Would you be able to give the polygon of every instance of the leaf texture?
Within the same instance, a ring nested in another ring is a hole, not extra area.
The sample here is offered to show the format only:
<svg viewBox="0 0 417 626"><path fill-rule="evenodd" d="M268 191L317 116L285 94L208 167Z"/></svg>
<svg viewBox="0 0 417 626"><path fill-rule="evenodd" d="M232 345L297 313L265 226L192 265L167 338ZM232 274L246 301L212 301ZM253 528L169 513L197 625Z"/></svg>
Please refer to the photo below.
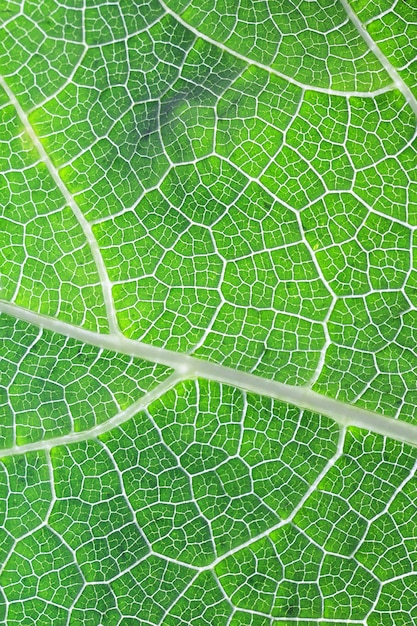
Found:
<svg viewBox="0 0 417 626"><path fill-rule="evenodd" d="M417 274L415 258L417 215L417 13L410 0L229 1L161 0L107 1L5 0L0 8L0 410L0 625L9 626L255 626L323 625L408 626L416 622L417 562L417 456Z"/></svg>

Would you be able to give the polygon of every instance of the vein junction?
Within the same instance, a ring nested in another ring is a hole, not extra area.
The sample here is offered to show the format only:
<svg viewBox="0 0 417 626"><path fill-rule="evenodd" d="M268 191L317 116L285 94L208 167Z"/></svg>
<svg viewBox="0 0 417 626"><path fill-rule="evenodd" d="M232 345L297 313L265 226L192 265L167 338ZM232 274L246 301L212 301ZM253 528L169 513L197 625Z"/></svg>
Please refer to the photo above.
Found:
<svg viewBox="0 0 417 626"><path fill-rule="evenodd" d="M92 429L43 442L18 446L2 451L2 456L24 452L30 450L88 439L96 436L124 422L180 381L196 378L201 378L237 387L247 391L270 397L332 418L343 427L352 426L366 429L379 434L412 444L417 446L417 426L324 396L307 387L298 387L275 381L262 378L256 375L240 371L218 364L205 361L189 356L126 338L120 332L106 335L93 332L19 307L13 304L0 301L0 312L43 328L103 349L112 350L123 354L168 366L174 370L174 374L134 404L126 411L122 411L110 420Z"/></svg>

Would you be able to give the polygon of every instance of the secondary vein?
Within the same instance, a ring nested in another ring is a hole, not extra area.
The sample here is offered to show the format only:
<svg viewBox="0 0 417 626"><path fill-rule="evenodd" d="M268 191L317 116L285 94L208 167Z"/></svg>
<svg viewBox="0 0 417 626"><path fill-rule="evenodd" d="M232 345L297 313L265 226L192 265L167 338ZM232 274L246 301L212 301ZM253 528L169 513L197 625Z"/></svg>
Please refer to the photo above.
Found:
<svg viewBox="0 0 417 626"><path fill-rule="evenodd" d="M358 32L369 48L377 58L387 73L391 78L396 88L401 92L416 116L417 118L417 99L408 87L395 68L376 43L361 22L359 18L352 8L347 0L340 0L348 17L357 30Z"/></svg>
<svg viewBox="0 0 417 626"><path fill-rule="evenodd" d="M299 87L303 90L309 90L338 96L349 97L355 96L358 97L374 97L392 90L394 85L391 84L373 91L365 92L353 90L338 90L330 88L316 86L303 83L287 74L278 71L278 70L246 56L216 40L195 28L188 23L179 15L169 8L163 0L159 0L165 11L197 37L211 44L246 63L257 67L286 80L286 81Z"/></svg>
<svg viewBox="0 0 417 626"><path fill-rule="evenodd" d="M40 158L60 191L67 204L72 210L83 231L92 254L97 270L102 290L110 331L116 334L119 330L111 290L111 284L98 245L91 228L74 198L64 183L29 121L28 117L3 77L0 76L0 85L6 93L18 116L27 134L31 140L38 153Z"/></svg>

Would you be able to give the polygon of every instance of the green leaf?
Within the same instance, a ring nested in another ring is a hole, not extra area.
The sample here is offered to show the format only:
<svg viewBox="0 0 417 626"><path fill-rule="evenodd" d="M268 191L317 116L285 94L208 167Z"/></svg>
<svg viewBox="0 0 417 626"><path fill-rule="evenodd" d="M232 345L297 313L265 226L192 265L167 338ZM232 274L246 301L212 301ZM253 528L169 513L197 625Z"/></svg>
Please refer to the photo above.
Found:
<svg viewBox="0 0 417 626"><path fill-rule="evenodd" d="M292 1L122 0L110 1L2 0L0 22L0 626L253 626L326 625L407 626L417 622L417 455L417 269L415 258L417 215L417 37L415 12L409 0L344 0Z"/></svg>

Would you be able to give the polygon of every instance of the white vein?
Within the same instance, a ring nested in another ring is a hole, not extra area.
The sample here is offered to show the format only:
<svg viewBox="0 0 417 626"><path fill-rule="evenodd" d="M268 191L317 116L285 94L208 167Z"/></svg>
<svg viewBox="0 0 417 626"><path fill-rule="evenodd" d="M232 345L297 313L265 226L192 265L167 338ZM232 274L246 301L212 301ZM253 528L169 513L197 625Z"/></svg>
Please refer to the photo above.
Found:
<svg viewBox="0 0 417 626"><path fill-rule="evenodd" d="M355 90L345 91L305 84L288 75L277 70L256 60L246 56L203 33L189 24L179 15L167 6L163 0L159 0L161 5L167 13L180 23L197 37L205 41L240 60L250 65L255 66L271 74L273 74L305 90L309 90L338 96L349 97L355 96L360 97L374 97L392 90L394 85L389 85L376 90L364 92Z"/></svg>
<svg viewBox="0 0 417 626"><path fill-rule="evenodd" d="M395 86L403 95L413 112L417 117L417 100L397 71L370 35L352 8L347 0L340 0L341 3L345 10L348 17L357 30L364 41L384 68L387 73L391 78Z"/></svg>
<svg viewBox="0 0 417 626"><path fill-rule="evenodd" d="M66 202L73 212L81 227L86 238L92 254L97 270L103 294L108 321L111 332L118 333L118 328L116 314L111 291L111 283L108 276L107 271L96 240L94 236L90 225L84 216L80 208L60 177L58 172L30 123L28 117L4 79L0 75L0 85L6 93L18 116L27 134L31 140L39 155Z"/></svg>
<svg viewBox="0 0 417 626"><path fill-rule="evenodd" d="M44 440L43 441L30 443L19 446L15 445L0 452L1 458L18 454L23 454L39 450L48 451L58 445L66 445L99 437L102 434L114 428L118 427L146 408L151 403L163 395L177 384L182 378L176 373L174 373L157 386L131 405L125 410L121 411L107 421L97 425L90 429L78 432L74 432L61 436Z"/></svg>
<svg viewBox="0 0 417 626"><path fill-rule="evenodd" d="M104 335L52 318L27 310L12 304L0 301L0 312L7 314L50 331L58 333L97 347L114 351L167 366L175 370L177 381L196 378L202 378L233 386L247 391L266 396L330 417L343 426L355 426L417 446L417 426L410 423L394 419L317 393L307 386L295 386L268 379L221 365L127 338L119 334ZM111 428L110 421L103 425L103 431ZM92 431L84 431L83 438L88 438ZM58 441L63 444L66 438L62 437ZM43 444L37 444L40 449Z"/></svg>
<svg viewBox="0 0 417 626"><path fill-rule="evenodd" d="M288 516L269 528L228 551L217 558L209 565L200 569L214 569L216 565L239 551L249 547L262 538L268 536L273 532L278 529L293 522L294 518L304 505L310 496L314 493L321 482L338 460L343 454L343 450L345 435L344 431L341 429L336 451L316 477L292 511Z"/></svg>

